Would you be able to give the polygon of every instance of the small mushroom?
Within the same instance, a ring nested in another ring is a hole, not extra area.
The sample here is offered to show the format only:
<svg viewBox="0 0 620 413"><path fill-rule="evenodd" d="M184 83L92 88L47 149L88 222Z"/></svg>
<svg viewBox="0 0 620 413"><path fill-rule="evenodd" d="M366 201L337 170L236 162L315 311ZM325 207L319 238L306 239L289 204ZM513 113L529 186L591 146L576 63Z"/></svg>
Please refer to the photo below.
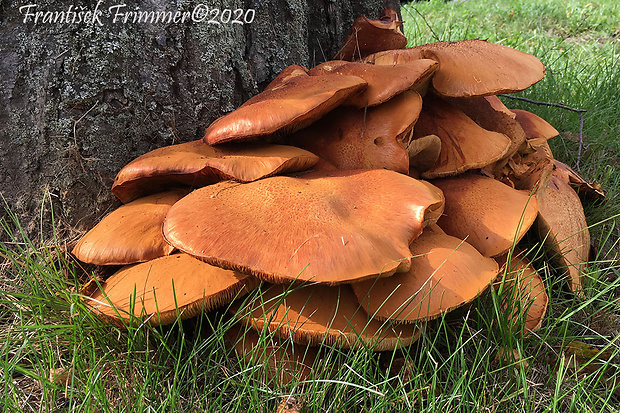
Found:
<svg viewBox="0 0 620 413"><path fill-rule="evenodd" d="M472 245L486 257L493 257L505 253L520 240L534 222L538 213L538 204L535 196L528 191L519 191L491 178L470 174L452 178L434 180L433 183L441 189L444 193L446 201L444 213L438 221L438 225L448 234L465 240Z"/></svg>
<svg viewBox="0 0 620 413"><path fill-rule="evenodd" d="M273 285L265 291L257 299L236 310L236 316L253 328L261 332L265 327L272 332L277 332L282 339L290 339L295 343L312 345L325 344L342 348L372 347L374 351L392 350L409 345L419 337L420 331L414 324L398 324L374 320L360 307L350 285L332 287L323 285L307 285L291 288L281 285Z"/></svg>
<svg viewBox="0 0 620 413"><path fill-rule="evenodd" d="M398 15L394 10L387 8L382 11L381 17L377 20L373 20L363 16L356 19L347 36L342 47L337 53L335 59L351 61L361 59L373 53L385 50L400 49L406 47L407 41L400 28L403 22L398 20Z"/></svg>
<svg viewBox="0 0 620 413"><path fill-rule="evenodd" d="M227 304L256 287L260 282L251 276L215 267L194 258L186 254L174 254L146 262L123 267L104 282L101 289L97 290L85 299L91 309L111 320L127 319L132 316L143 318L153 325L164 325L173 323L178 316L185 319Z"/></svg>
<svg viewBox="0 0 620 413"><path fill-rule="evenodd" d="M366 82L357 76L307 76L301 75L293 77L289 80L275 87L268 89L248 100L238 109L214 121L205 131L204 141L211 146L227 142L255 140L272 135L272 139L293 132L309 125L339 105L351 95L360 91L366 87Z"/></svg>
<svg viewBox="0 0 620 413"><path fill-rule="evenodd" d="M359 108L376 106L385 102L405 90L421 88L437 69L437 63L429 59L423 59L396 66L384 66L368 64L357 62L346 62L340 61L323 63L307 72L311 75L352 75L362 78L368 83L368 87L360 93L352 96L344 103Z"/></svg>
<svg viewBox="0 0 620 413"><path fill-rule="evenodd" d="M306 149L332 164L339 169L388 169L407 174L409 169L409 156L402 142L403 138L410 132L417 119L422 107L422 99L416 91L406 91L379 106L365 110L350 108L338 108L311 126L292 135L289 139L290 144Z"/></svg>
<svg viewBox="0 0 620 413"><path fill-rule="evenodd" d="M122 202L126 203L145 195L162 191L171 187L180 186L200 187L220 181L230 179L242 182L254 181L274 174L306 170L315 165L319 159L314 155L301 149L289 146L266 144L224 145L213 147L206 144L201 140L156 149L139 157L121 169L114 181L112 191Z"/></svg>
<svg viewBox="0 0 620 413"><path fill-rule="evenodd" d="M422 173L422 177L428 179L455 175L471 169L481 168L493 163L502 158L508 150L511 143L509 138L501 133L490 131L482 128L460 110L443 100L427 95L424 100L424 105L414 129L414 139L429 135L436 135L441 139L441 145L439 159L433 167Z"/></svg>
<svg viewBox="0 0 620 413"><path fill-rule="evenodd" d="M410 169L412 167L419 172L425 172L435 166L441 153L441 139L435 135L427 135L411 140L408 145L407 149L409 156Z"/></svg>
<svg viewBox="0 0 620 413"><path fill-rule="evenodd" d="M434 318L474 299L492 283L499 270L498 265L493 259L484 257L472 246L466 242L427 226L421 236L415 239L410 246L411 254L411 267L408 272L395 274L387 278L363 281L351 284L359 302L372 317L381 320L393 320L409 322Z"/></svg>
<svg viewBox="0 0 620 413"><path fill-rule="evenodd" d="M81 238L72 251L73 255L83 262L100 265L125 265L149 260L171 254L175 248L166 242L162 235L162 225L165 216L172 205L187 194L187 190L177 189L163 193L152 195L138 199L120 207L112 212Z"/></svg>
<svg viewBox="0 0 620 413"><path fill-rule="evenodd" d="M179 202L169 211L164 224L164 234L167 240L178 249L215 265L252 274L266 281L288 283L299 280L331 284L344 283L380 275L388 276L397 271L407 271L410 264L408 244L422 233L422 228L438 219L443 209L443 194L432 185L392 171L380 170L313 172L294 177L276 176L246 184L223 182L196 190Z"/></svg>

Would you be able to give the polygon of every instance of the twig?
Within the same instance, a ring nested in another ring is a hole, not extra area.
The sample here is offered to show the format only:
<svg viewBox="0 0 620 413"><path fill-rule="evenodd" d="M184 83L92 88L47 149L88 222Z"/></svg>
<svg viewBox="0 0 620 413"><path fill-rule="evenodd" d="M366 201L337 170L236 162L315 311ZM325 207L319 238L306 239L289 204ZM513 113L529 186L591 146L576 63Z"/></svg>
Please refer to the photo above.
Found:
<svg viewBox="0 0 620 413"><path fill-rule="evenodd" d="M440 39L438 35L435 32L426 19L426 17L420 13L420 12L416 7L412 7L415 12L420 16L425 24L432 34L435 39L435 40L440 41Z"/></svg>
<svg viewBox="0 0 620 413"><path fill-rule="evenodd" d="M73 130L73 132L74 144L77 151L78 145L77 147L76 128L78 123L86 116L97 106L100 101L101 100L97 100L94 105L83 114L78 120L74 121Z"/></svg>
<svg viewBox="0 0 620 413"><path fill-rule="evenodd" d="M578 147L578 152L576 162L576 170L580 171L580 162L582 153L583 143L583 127L584 121L583 114L588 111L584 109L573 108L559 103L546 102L538 101L522 97L506 94L499 95L512 99L519 100L537 105L541 105L560 108L578 113L579 117L579 124Z"/></svg>

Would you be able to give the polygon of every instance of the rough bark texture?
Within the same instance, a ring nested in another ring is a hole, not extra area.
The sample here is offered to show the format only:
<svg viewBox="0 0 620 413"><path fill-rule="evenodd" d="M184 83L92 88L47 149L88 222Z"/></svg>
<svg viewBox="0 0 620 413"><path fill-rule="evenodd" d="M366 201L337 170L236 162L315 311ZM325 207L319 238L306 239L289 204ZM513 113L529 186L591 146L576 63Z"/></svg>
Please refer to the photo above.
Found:
<svg viewBox="0 0 620 413"><path fill-rule="evenodd" d="M117 171L130 160L157 147L200 138L209 123L235 108L262 89L280 70L291 64L314 65L334 56L356 16L365 15L375 18L384 6L400 9L396 0L253 0L224 2L218 1L204 2L211 8L256 9L255 19L251 24L165 23L113 23L108 8L122 2L107 1L77 1L73 7L104 11L100 17L103 25L87 23L73 24L24 22L25 14L19 8L29 2L2 1L0 9L0 177L0 192L31 234L37 231L42 201L47 198L46 211L52 203L57 225L80 229L88 228L118 203L110 193L111 183ZM200 3L191 1L138 0L125 2L125 11L191 11ZM38 1L30 12L66 11L71 1Z"/></svg>

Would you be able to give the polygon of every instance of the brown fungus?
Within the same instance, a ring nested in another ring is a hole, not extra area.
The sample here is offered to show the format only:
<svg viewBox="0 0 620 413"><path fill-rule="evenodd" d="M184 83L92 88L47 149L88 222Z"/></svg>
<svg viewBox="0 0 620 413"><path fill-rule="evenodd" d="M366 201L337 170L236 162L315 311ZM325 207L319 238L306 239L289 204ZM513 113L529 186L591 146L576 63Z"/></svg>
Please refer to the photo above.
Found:
<svg viewBox="0 0 620 413"><path fill-rule="evenodd" d="M338 108L313 125L291 136L288 141L294 145L308 150L340 169L388 169L407 174L409 167L409 156L402 141L411 130L417 119L422 107L422 99L416 91L406 91L379 106L365 110L350 108Z"/></svg>
<svg viewBox="0 0 620 413"><path fill-rule="evenodd" d="M379 275L388 276L397 271L407 271L410 264L408 244L421 234L424 226L436 221L443 211L443 194L432 185L395 172L383 170L341 171L307 173L297 177L272 177L246 184L223 182L194 191L170 210L164 224L164 233L167 240L180 250L216 265L252 274L264 280L273 282L310 281L331 284L345 283Z"/></svg>
<svg viewBox="0 0 620 413"><path fill-rule="evenodd" d="M173 204L187 194L187 190L176 189L163 193L152 195L138 199L120 207L112 212L81 238L72 251L73 255L83 262L100 265L123 265L146 261L171 254L175 248L167 243L162 235L162 225L165 216Z"/></svg>
<svg viewBox="0 0 620 413"><path fill-rule="evenodd" d="M486 257L491 257L503 254L519 241L535 221L538 211L536 196L527 191L519 191L491 178L470 174L457 177L432 181L444 192L446 201L444 213L437 224L448 234L465 240L472 245Z"/></svg>
<svg viewBox="0 0 620 413"><path fill-rule="evenodd" d="M261 339L259 333L252 329L248 329L236 324L224 333L224 339L227 345L235 349L237 355L248 363L259 366L259 370L263 373L268 381L273 381L281 385L286 385L291 383L309 379L313 373L312 367L318 355L318 348L313 346L304 346L271 336Z"/></svg>
<svg viewBox="0 0 620 413"><path fill-rule="evenodd" d="M201 187L223 180L231 179L242 182L249 182L275 174L307 170L318 162L318 157L304 150L291 146L267 144L223 145L212 147L199 140L155 149L139 157L121 169L114 181L112 191L122 202L126 203L143 196L177 186Z"/></svg>
<svg viewBox="0 0 620 413"><path fill-rule="evenodd" d="M558 135L559 133L553 126L537 115L528 111L517 109L513 109L512 111L515 115L515 120L520 124L524 131L528 140L538 139L546 141Z"/></svg>
<svg viewBox="0 0 620 413"><path fill-rule="evenodd" d="M377 20L370 19L364 16L357 18L354 22L346 38L342 47L337 53L335 58L339 60L344 60L351 61L361 59L373 53L385 50L400 49L406 47L407 41L400 28L403 22L398 20L398 15L394 10L387 8L382 11L381 17Z"/></svg>
<svg viewBox="0 0 620 413"><path fill-rule="evenodd" d="M380 320L393 320L409 322L434 318L474 299L492 283L498 272L498 264L492 259L484 257L473 247L464 241L427 227L421 236L414 240L410 246L411 254L411 267L408 272L395 274L390 277L381 279L373 279L351 284L360 303L371 316Z"/></svg>
<svg viewBox="0 0 620 413"><path fill-rule="evenodd" d="M552 260L556 262L562 270L567 271L570 289L574 292L579 292L582 288L582 274L586 269L590 247L590 236L582 204L577 194L570 185L560 178L555 170L546 186L542 187L538 192L539 212L537 223L539 233L541 237L552 252Z"/></svg>
<svg viewBox="0 0 620 413"><path fill-rule="evenodd" d="M360 93L351 96L343 103L360 108L376 106L386 102L398 94L410 89L418 90L430 78L437 68L437 63L428 58L396 66L386 66L367 64L359 62L326 62L308 71L310 75L352 75L362 78L368 83L368 87Z"/></svg>
<svg viewBox="0 0 620 413"><path fill-rule="evenodd" d="M428 135L437 135L441 141L440 153L437 163L431 168L422 173L422 177L427 179L457 175L467 170L484 167L493 163L505 156L510 146L510 139L504 134L487 130L481 127L460 110L444 100L435 97L427 96L424 100L424 105L414 129L414 140Z"/></svg>
<svg viewBox="0 0 620 413"><path fill-rule="evenodd" d="M108 319L114 320L127 319L133 316L148 320L151 325L165 325L174 322L179 316L183 319L192 317L200 313L225 305L256 287L260 281L251 276L215 267L194 258L186 254L174 254L142 263L124 267L102 283L102 287L86 298L86 302L92 310Z"/></svg>
<svg viewBox="0 0 620 413"><path fill-rule="evenodd" d="M495 258L502 267L501 271L505 273L505 277L496 282L496 287L501 297L502 308L506 311L511 325L523 324L522 332L525 336L541 327L544 318L549 300L543 280L531 263L516 249L510 256L510 262L508 262L508 253Z"/></svg>
<svg viewBox="0 0 620 413"><path fill-rule="evenodd" d="M266 139L270 136L272 140L279 136L290 133L309 125L339 105L351 95L364 89L367 85L365 81L355 76L314 76L300 75L272 88L268 89L248 100L240 107L234 111L216 120L206 129L204 139L207 144L214 145L227 142Z"/></svg>
<svg viewBox="0 0 620 413"><path fill-rule="evenodd" d="M433 89L442 96L451 97L468 97L494 95L520 91L529 87L543 78L545 73L544 65L534 56L502 45L476 39L474 40L447 41L425 44L402 50L386 51L377 53L368 57L364 60L376 64L399 64L421 59L433 59L439 63L439 67L432 79Z"/></svg>
<svg viewBox="0 0 620 413"><path fill-rule="evenodd" d="M350 285L335 286L315 285L299 286L291 288L281 285L274 285L263 292L261 296L236 310L236 316L255 329L260 331L266 327L269 331L276 332L283 339L289 339L298 344L317 345L323 343L342 348L372 347L376 351L391 350L409 345L419 337L420 331L415 325L399 324L374 320L359 305Z"/></svg>

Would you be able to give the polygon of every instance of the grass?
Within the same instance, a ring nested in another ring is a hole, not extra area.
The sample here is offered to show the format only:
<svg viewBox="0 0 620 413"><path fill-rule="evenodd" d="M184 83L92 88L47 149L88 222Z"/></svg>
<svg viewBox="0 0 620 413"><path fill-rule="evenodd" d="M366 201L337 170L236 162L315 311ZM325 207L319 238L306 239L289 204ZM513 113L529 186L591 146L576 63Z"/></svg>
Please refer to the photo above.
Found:
<svg viewBox="0 0 620 413"><path fill-rule="evenodd" d="M232 323L224 309L166 327L152 327L136 322L124 330L104 323L87 310L80 298L79 287L84 280L84 270L70 258L59 240L29 240L12 214L2 223L12 242L0 245L0 398L6 411L242 411L273 412L284 397L293 395L307 412L398 411L595 412L620 410L619 340L620 336L620 269L618 265L618 226L620 175L617 170L620 157L620 74L618 69L620 6L614 1L591 3L568 1L524 2L471 0L457 3L428 2L413 3L403 9L406 33L412 44L451 39L484 38L536 54L547 66L546 78L519 96L586 109L581 171L588 179L597 180L609 191L609 203L586 208L598 252L587 274L583 299L570 294L556 270L545 263L539 250L533 258L545 280L550 298L548 313L541 329L526 338L520 334L520 325L510 325L497 293L489 290L477 301L429 324L418 342L406 349L378 354L369 349L341 351L323 346L313 380L283 384L270 379L259 364L238 359L224 343L224 333ZM578 117L572 112L505 99L508 107L520 107L539 113L562 133L551 142L555 156L569 164L576 165ZM262 334L256 349L261 352L270 341L269 334ZM575 340L592 347L575 347Z"/></svg>

